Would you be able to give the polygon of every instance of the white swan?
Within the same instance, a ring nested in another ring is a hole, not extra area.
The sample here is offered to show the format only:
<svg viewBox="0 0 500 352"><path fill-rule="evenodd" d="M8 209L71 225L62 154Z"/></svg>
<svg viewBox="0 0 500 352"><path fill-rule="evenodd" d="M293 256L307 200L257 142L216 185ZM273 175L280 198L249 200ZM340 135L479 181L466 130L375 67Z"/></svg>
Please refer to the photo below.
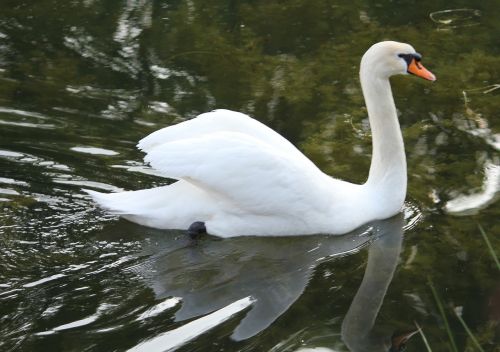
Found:
<svg viewBox="0 0 500 352"><path fill-rule="evenodd" d="M436 78L420 64L420 56L409 44L387 41L375 44L365 53L361 61L360 77L372 131L373 145L372 160L367 183L359 185L335 179L325 174L289 142L277 133L259 122L243 114L226 110L218 110L200 115L193 119L156 131L140 141L138 147L146 153L145 161L168 177L179 181L169 185L151 189L108 194L85 190L104 208L129 220L146 226L164 229L186 229L193 223L204 223L207 232L222 237L247 235L276 236L325 233L344 234L372 220L390 217L401 210L405 197L407 180L404 147L389 80L391 75L411 73L432 81Z"/></svg>

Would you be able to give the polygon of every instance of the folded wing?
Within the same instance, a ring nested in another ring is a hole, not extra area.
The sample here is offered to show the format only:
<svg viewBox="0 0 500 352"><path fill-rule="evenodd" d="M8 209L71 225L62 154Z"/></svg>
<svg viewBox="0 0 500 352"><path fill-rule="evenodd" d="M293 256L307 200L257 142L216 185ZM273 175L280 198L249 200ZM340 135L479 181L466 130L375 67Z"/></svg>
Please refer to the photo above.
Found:
<svg viewBox="0 0 500 352"><path fill-rule="evenodd" d="M232 131L221 131L175 140L146 148L148 152L145 159L152 167L161 171L168 177L187 181L211 194L214 199L226 204L233 204L235 213L241 211L262 214L298 214L306 208L323 207L321 200L325 198L322 190L318 188L319 180L325 176L313 163L292 146L296 152L290 153L288 147L278 148L249 134Z"/></svg>
<svg viewBox="0 0 500 352"><path fill-rule="evenodd" d="M169 126L154 132L144 138L138 143L137 147L146 153L163 144L171 142L178 141L188 138L196 138L214 133L223 132L237 132L248 136L267 144L271 147L289 155L312 167L315 167L313 163L302 154L294 145L270 128L256 120L244 114L228 110L221 109L199 115L195 118L175 125Z"/></svg>

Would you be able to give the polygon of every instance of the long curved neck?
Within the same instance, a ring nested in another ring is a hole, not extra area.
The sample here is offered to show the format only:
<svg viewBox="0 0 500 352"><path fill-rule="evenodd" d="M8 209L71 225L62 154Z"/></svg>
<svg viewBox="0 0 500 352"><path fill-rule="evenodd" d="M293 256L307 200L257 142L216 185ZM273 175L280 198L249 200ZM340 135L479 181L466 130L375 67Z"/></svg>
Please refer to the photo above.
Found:
<svg viewBox="0 0 500 352"><path fill-rule="evenodd" d="M390 85L388 78L382 78L377 76L362 62L360 73L361 84L368 112L372 135L372 144L373 148L371 165L368 179L366 185L372 191L380 195L383 200L387 202L386 206L391 208L388 212L397 212L401 206L406 195L407 176L406 171L406 161L403 140Z"/></svg>

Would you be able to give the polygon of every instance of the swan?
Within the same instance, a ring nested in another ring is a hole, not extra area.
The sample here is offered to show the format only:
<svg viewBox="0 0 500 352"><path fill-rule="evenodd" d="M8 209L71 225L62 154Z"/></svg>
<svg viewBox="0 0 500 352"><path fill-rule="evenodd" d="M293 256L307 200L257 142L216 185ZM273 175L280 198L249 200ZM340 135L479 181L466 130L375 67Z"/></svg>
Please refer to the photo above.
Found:
<svg viewBox="0 0 500 352"><path fill-rule="evenodd" d="M404 145L389 81L390 76L410 73L431 81L436 77L421 65L421 57L410 44L384 40L371 46L362 57L360 68L360 79L372 133L372 159L368 179L364 184L355 184L333 178L324 173L292 144L272 129L242 113L225 110L217 110L202 114L190 120L158 130L139 141L138 148L146 153L144 160L167 177L178 181L169 185L148 189L107 194L84 189L101 207L130 221L149 227L164 229L189 229L190 233L208 233L221 237L244 236L281 236L319 234L345 234L370 221L391 217L401 210L406 194L407 178Z"/></svg>

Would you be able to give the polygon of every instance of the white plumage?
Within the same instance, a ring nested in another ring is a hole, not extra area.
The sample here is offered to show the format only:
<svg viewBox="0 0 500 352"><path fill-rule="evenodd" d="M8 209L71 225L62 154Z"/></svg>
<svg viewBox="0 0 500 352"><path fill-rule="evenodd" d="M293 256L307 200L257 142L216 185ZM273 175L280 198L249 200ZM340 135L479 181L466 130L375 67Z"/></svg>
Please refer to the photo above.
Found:
<svg viewBox="0 0 500 352"><path fill-rule="evenodd" d="M406 166L399 125L395 116L385 117L385 123L389 125L389 130L397 128L396 136L387 135L392 149L383 153L393 153L395 158L382 158L369 172L374 175L365 185L357 185L332 178L321 171L291 143L263 124L243 114L227 110L215 110L182 123L164 128L151 134L140 141L138 147L146 153L145 161L168 177L179 181L167 186L144 190L107 194L86 190L101 206L134 222L151 227L167 229L187 229L195 220L204 222L209 233L224 237L243 235L279 236L321 233L346 233L371 220L392 215L401 209L406 189ZM388 91L378 91L364 84L362 66L362 82L371 122L381 116L372 116L369 100L388 105L383 112L395 115L395 109L387 79ZM386 51L414 52L413 48L405 44L386 41ZM373 50L375 46L366 53L379 57L387 54L382 50ZM396 189L391 191L386 190L390 181ZM369 74L368 80L376 79ZM379 194L386 191L393 194Z"/></svg>

